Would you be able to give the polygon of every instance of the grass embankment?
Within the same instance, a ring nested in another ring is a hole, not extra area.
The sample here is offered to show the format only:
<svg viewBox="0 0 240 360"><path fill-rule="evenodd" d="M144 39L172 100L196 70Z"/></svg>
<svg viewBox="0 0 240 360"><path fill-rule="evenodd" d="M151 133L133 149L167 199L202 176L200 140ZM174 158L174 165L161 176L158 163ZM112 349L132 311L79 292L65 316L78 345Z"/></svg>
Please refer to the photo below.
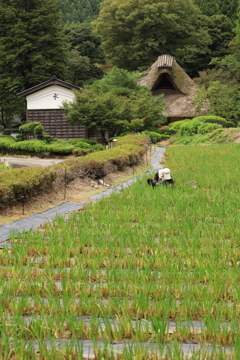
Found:
<svg viewBox="0 0 240 360"><path fill-rule="evenodd" d="M173 343L174 347L158 359L182 359L177 344L187 341L216 345L206 357L203 349L191 359L239 359L240 336L239 331L240 307L239 301L240 263L239 238L240 234L239 199L239 154L240 144L172 148L167 151L166 164L171 170L176 184L176 188L157 186L154 191L143 179L139 180L128 189L116 194L66 218L60 217L55 222L47 224L37 231L16 236L12 235L12 250L4 249L1 254L1 315L2 319L1 338L2 359L15 353L16 359L27 358L24 341L37 339L41 347L40 353L43 359L63 359L71 354L81 360L81 349L55 351L54 338L80 339L103 340L106 350L103 358L96 350L96 358L113 359L114 354L109 355L108 345L111 340L137 341L136 350L117 355L119 359L157 359L146 355L140 343L144 341L157 344L159 351L163 350L163 344ZM220 351L217 345L231 345L233 349L229 356ZM46 349L43 339L51 339L51 355ZM38 358L30 349L28 355L30 359ZM22 315L30 317L27 322L23 320ZM91 316L87 322L81 316ZM14 351L10 350L12 338Z"/></svg>
<svg viewBox="0 0 240 360"><path fill-rule="evenodd" d="M202 144L219 144L224 143L239 142L240 138L240 129L235 127L233 122L227 121L223 118L217 116L207 115L205 116L199 116L192 119L187 119L171 123L165 130L171 135L170 140L171 145L172 144L197 145Z"/></svg>
<svg viewBox="0 0 240 360"><path fill-rule="evenodd" d="M67 160L60 164L45 168L37 167L33 167L18 169L2 173L0 171L0 204L5 208L14 204L21 199L25 200L37 195L58 190L75 179L79 178L83 178L101 179L111 172L123 170L127 166L134 166L140 163L147 150L149 143L149 138L145 136L133 136L129 135L119 139L118 144L112 149L89 154L84 157L75 158Z"/></svg>

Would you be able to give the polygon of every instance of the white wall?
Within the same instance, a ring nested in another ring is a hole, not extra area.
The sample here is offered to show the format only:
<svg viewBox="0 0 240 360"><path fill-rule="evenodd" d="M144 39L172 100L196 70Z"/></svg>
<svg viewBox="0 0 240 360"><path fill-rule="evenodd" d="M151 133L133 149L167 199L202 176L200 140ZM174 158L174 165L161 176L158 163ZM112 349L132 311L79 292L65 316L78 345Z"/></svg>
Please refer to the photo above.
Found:
<svg viewBox="0 0 240 360"><path fill-rule="evenodd" d="M71 102L74 98L74 94L71 90L61 86L57 85L51 85L47 87L36 92L26 96L27 104L27 109L29 110L44 109L59 109L62 105L62 101L67 101ZM56 99L55 95L57 95Z"/></svg>

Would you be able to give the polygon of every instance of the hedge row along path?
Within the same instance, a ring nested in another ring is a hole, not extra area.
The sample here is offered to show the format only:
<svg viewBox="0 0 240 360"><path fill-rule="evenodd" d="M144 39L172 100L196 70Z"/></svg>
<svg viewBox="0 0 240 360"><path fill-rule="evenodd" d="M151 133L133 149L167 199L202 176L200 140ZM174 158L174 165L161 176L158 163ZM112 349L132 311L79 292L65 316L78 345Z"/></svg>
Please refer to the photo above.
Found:
<svg viewBox="0 0 240 360"><path fill-rule="evenodd" d="M65 202L57 206L42 213L38 213L27 218L19 220L9 224L0 227L0 243L2 243L9 239L11 232L26 231L37 228L41 225L45 223L53 220L59 215L64 215L72 213L74 211L80 210L86 206L86 202L90 200L95 202L101 199L101 198L110 196L114 192L118 192L125 188L129 186L136 181L135 177L121 183L115 188L110 188L105 191L95 194L91 196L86 200L80 203ZM156 171L163 167L160 163L161 160L166 148L162 147L157 147L156 151L153 153L151 161L152 169L148 172ZM10 246L10 243L5 243L1 246ZM42 160L46 162L41 166L47 166L46 160ZM52 165L51 164L51 161L56 161L58 160L49 160L50 162L48 165ZM31 159L36 162L40 159ZM25 160L26 164L26 159L22 159ZM37 164L39 165L39 161Z"/></svg>

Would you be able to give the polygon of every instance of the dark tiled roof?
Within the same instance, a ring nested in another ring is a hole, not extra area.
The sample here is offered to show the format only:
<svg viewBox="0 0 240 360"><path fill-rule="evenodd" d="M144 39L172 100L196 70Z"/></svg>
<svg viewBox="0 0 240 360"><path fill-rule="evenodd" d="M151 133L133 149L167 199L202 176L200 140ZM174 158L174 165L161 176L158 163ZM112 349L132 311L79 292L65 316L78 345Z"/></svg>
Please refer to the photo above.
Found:
<svg viewBox="0 0 240 360"><path fill-rule="evenodd" d="M77 86L66 82L60 79L58 79L54 74L51 79L39 84L35 86L25 90L17 94L18 97L20 97L28 95L35 92L52 85L59 85L66 88L73 90L78 90L81 88Z"/></svg>

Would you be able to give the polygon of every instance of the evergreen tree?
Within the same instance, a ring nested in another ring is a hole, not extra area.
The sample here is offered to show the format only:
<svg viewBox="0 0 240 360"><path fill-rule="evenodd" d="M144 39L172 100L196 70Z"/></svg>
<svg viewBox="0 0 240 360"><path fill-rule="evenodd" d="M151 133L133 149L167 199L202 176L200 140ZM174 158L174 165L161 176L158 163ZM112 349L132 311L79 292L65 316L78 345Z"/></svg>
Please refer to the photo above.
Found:
<svg viewBox="0 0 240 360"><path fill-rule="evenodd" d="M63 38L61 30L59 26L59 9L56 0L0 0L0 51L2 55L0 58L0 108L2 112L2 120L5 126L14 113L19 112L24 112L23 105L23 100L18 100L16 94L21 91L48 79L54 74L59 77L63 77L65 51L63 45Z"/></svg>
<svg viewBox="0 0 240 360"><path fill-rule="evenodd" d="M218 0L217 3L218 1L219 10L219 14L222 14L227 16L233 20L236 20L237 16L238 0Z"/></svg>
<svg viewBox="0 0 240 360"><path fill-rule="evenodd" d="M65 26L64 31L69 46L67 66L67 81L78 86L82 86L87 83L90 84L95 80L103 77L103 70L97 65L104 64L105 60L105 55L103 50L101 47L101 37L93 32L89 24L72 24L68 26Z"/></svg>
<svg viewBox="0 0 240 360"><path fill-rule="evenodd" d="M200 8L203 13L204 14L209 16L216 15L221 15L221 14L226 16L233 20L236 20L237 16L238 0L207 0L209 1L203 0L194 0L194 3Z"/></svg>
<svg viewBox="0 0 240 360"><path fill-rule="evenodd" d="M209 1L203 0L194 0L194 2L201 10L203 14L210 16L214 15L219 14L219 0L207 0Z"/></svg>
<svg viewBox="0 0 240 360"><path fill-rule="evenodd" d="M58 0L59 2L60 7L62 15L62 22L65 24L69 22L69 23L76 22L81 23L85 22L89 22L97 18L99 11L100 3L104 0Z"/></svg>

